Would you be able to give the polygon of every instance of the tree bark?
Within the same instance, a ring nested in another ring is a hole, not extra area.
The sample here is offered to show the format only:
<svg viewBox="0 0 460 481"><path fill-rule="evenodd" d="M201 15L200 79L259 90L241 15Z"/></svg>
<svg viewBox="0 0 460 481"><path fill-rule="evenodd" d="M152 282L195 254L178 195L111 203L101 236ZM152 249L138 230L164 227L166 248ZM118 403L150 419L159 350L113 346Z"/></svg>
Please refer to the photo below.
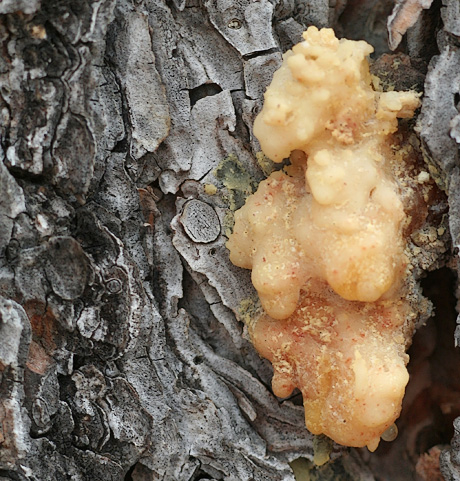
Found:
<svg viewBox="0 0 460 481"><path fill-rule="evenodd" d="M296 43L307 25L332 26L343 36L370 39L380 54L387 51L384 25L393 5L391 1L209 0L1 0L0 5L0 106L1 112L0 181L0 480L199 480L295 480L290 463L299 458L312 461L317 442L305 428L300 396L281 402L270 392L271 366L255 352L240 321L242 304L255 296L249 273L231 265L225 245L231 224L230 210L238 208L265 174L256 156L260 150L251 128L273 73L280 64L282 53ZM457 0L445 0L422 13L403 46L423 76L429 63L419 133L428 161L437 172L439 184L450 194L452 243L458 248L459 229L458 100L460 93L458 37L460 33L460 17ZM306 461L305 469L318 479L374 480L379 468L358 452L333 445L331 465L318 472ZM460 479L456 461L458 448L456 443L443 457L446 479Z"/></svg>

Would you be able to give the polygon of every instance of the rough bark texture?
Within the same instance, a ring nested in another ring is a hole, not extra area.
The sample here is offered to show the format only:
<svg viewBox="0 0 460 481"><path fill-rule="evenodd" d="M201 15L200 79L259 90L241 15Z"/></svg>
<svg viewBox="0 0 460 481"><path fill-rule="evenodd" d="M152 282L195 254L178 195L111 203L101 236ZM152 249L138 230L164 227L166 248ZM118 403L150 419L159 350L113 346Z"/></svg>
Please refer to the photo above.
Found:
<svg viewBox="0 0 460 481"><path fill-rule="evenodd" d="M260 150L252 132L252 123L282 52L298 41L306 25L333 26L343 35L368 38L380 54L387 49L385 27L393 2L329 0L203 0L0 0L0 158L0 480L196 480L295 480L289 462L298 458L313 459L315 441L304 427L303 410L297 399L281 402L270 393L271 366L256 354L236 316L243 302L255 295L248 273L230 264L225 244L230 224L228 209L237 207L265 175L255 156ZM429 65L418 131L433 173L450 195L452 239L458 252L460 232L459 104L460 88L460 15L457 0L444 0L423 11L403 45L417 65ZM333 465L312 473L313 479L373 480L385 478L379 466L357 452L333 446ZM445 479L460 479L458 432L450 450L441 455Z"/></svg>

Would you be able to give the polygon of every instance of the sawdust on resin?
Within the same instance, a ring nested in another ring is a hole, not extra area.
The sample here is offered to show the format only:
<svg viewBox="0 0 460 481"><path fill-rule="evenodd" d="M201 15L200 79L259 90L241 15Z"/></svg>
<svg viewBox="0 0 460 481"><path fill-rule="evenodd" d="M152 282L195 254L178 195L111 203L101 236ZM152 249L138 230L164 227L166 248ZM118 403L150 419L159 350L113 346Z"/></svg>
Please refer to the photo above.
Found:
<svg viewBox="0 0 460 481"><path fill-rule="evenodd" d="M235 215L235 228L227 244L233 264L252 270L252 279L266 314L249 327L252 340L259 353L271 361L274 368L273 389L276 395L286 397L297 386L303 394L307 427L314 433L323 433L344 445L376 448L381 436L399 415L405 388L408 381L406 346L412 332L415 316L405 298L408 261L403 231L409 220L405 211L401 186L405 180L393 134L398 130L398 118L411 118L420 102L416 92L382 92L377 89L378 80L370 75L367 57L374 49L364 41L337 40L332 30L310 27L304 34L304 40L284 55L284 60L266 93L264 107L255 122L254 131L266 156L277 163L290 156L290 166L269 176Z"/></svg>

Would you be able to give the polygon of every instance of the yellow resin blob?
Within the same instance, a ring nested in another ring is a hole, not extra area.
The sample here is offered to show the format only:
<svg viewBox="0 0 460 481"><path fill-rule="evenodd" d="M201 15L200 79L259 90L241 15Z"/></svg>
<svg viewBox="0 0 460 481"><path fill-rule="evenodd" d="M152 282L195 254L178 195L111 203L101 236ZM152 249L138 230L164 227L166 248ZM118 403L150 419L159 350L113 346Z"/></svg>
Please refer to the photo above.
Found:
<svg viewBox="0 0 460 481"><path fill-rule="evenodd" d="M413 315L403 292L408 269L402 232L405 214L396 176L395 144L391 134L397 131L399 118L411 118L420 102L416 92L381 92L374 90L367 57L374 49L364 41L337 40L332 30L311 27L303 34L304 40L285 54L283 63L266 92L264 106L253 126L265 156L277 163L290 156L291 165L282 171L272 173L236 214L234 230L227 244L232 263L252 270L252 279L266 314L250 326L250 336L259 353L271 361L274 367L273 390L280 397L287 397L296 386L303 394L307 427L315 434L323 433L343 445L376 448L382 435L399 415L408 378L405 349Z"/></svg>

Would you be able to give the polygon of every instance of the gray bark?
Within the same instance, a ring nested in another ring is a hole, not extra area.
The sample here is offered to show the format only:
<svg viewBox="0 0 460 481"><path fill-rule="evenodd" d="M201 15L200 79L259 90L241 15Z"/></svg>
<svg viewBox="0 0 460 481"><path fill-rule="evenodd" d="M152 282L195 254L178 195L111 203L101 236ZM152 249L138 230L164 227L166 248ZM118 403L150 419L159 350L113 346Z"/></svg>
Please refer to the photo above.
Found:
<svg viewBox="0 0 460 481"><path fill-rule="evenodd" d="M260 149L251 126L274 70L279 66L282 52L298 41L306 25L331 26L353 38L365 35L384 49L385 32L379 27L391 10L391 2L381 2L375 25L344 22L361 8L373 13L377 2L252 0L81 0L0 0L0 136L0 480L108 480L295 480L289 463L298 458L313 459L314 439L304 428L303 409L296 399L281 402L270 393L271 366L254 351L238 318L241 302L255 296L249 273L231 265L225 245L229 227L228 208L237 207L265 175L255 156ZM457 0L445 0L441 13L445 25L437 37L440 55L431 60L419 130L427 155L456 207L458 201L458 128L458 46L459 16ZM355 451L333 446L331 458L337 461L313 479L374 480L375 468ZM413 57L429 62L437 31L419 28L426 15L410 30L406 48ZM454 245L458 246L459 221L456 208L450 219ZM460 476L451 455L444 463L444 471ZM228 184L228 168L241 180L238 186ZM206 186L217 186L215 195Z"/></svg>

